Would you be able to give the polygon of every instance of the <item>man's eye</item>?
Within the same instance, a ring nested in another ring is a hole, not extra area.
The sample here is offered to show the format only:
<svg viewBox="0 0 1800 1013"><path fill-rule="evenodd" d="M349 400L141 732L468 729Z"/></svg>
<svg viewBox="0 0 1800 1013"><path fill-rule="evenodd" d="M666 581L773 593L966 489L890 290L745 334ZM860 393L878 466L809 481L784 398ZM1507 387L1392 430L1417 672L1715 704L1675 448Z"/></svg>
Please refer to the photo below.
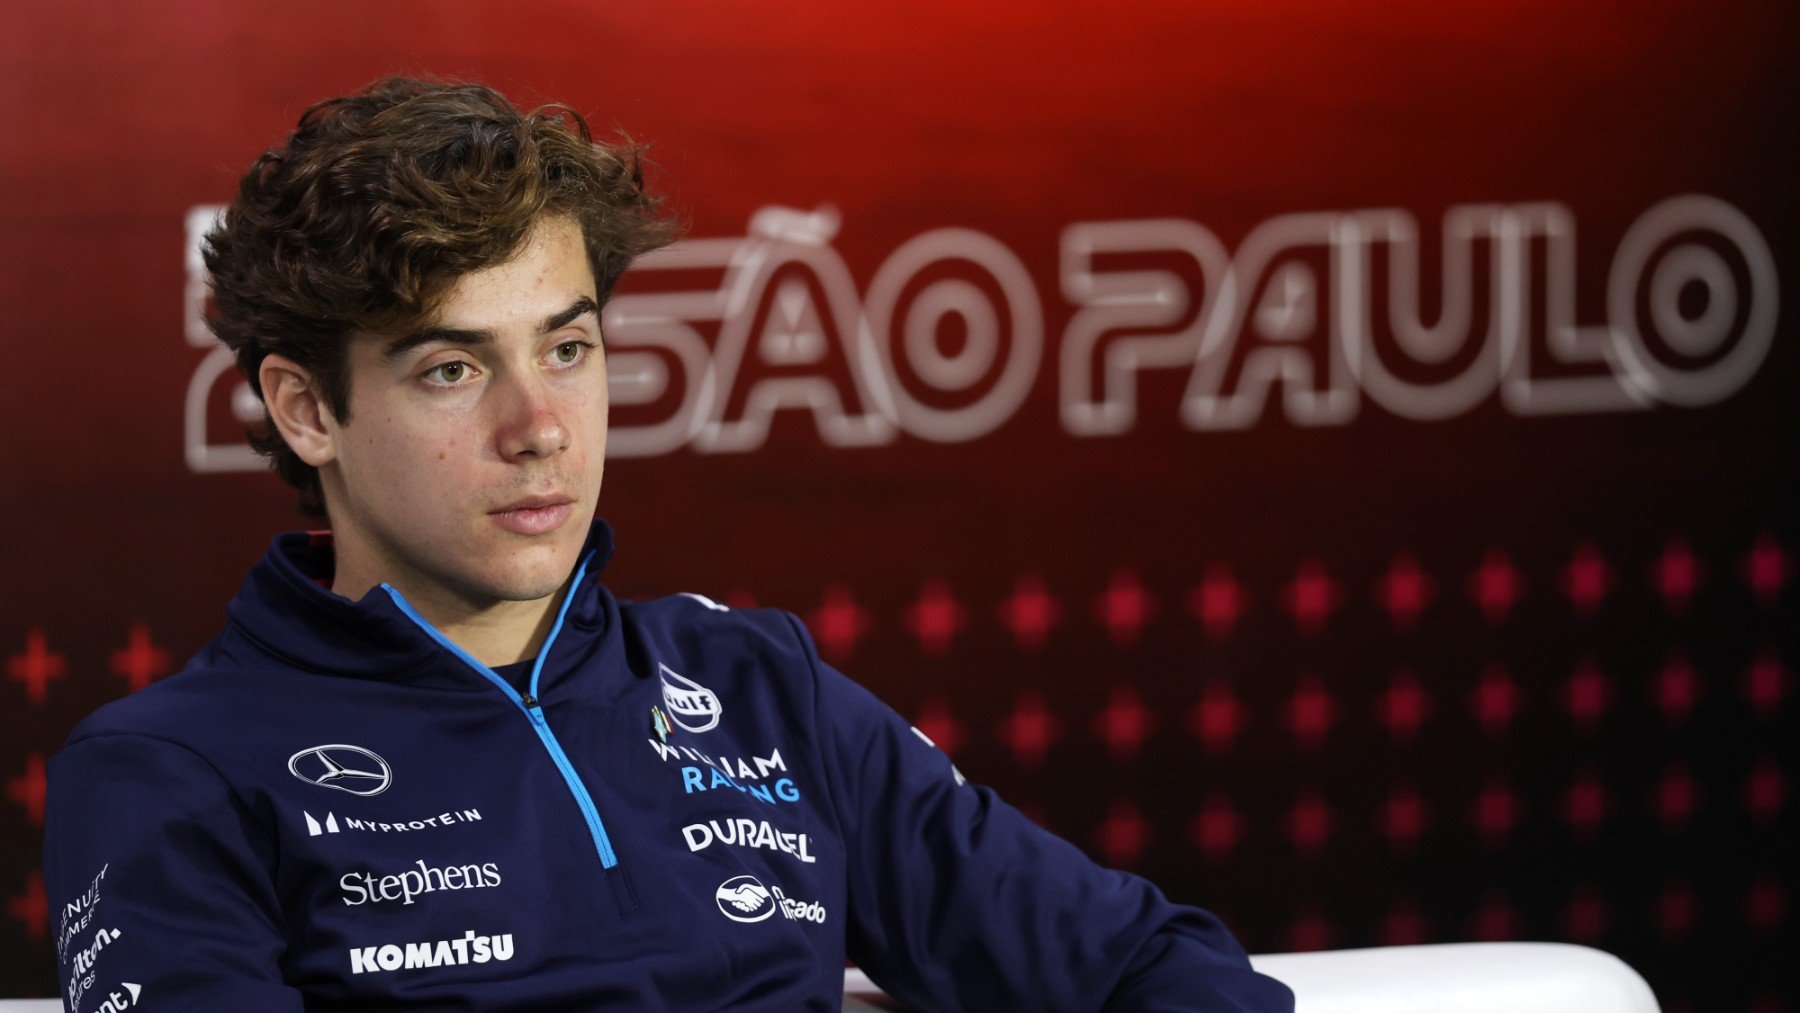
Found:
<svg viewBox="0 0 1800 1013"><path fill-rule="evenodd" d="M562 364L571 364L579 360L591 345L584 341L570 341L559 345L554 349L553 354L558 362Z"/></svg>
<svg viewBox="0 0 1800 1013"><path fill-rule="evenodd" d="M467 364L460 361L452 361L434 367L425 374L427 378L434 378L444 383L454 384L465 378L467 370Z"/></svg>

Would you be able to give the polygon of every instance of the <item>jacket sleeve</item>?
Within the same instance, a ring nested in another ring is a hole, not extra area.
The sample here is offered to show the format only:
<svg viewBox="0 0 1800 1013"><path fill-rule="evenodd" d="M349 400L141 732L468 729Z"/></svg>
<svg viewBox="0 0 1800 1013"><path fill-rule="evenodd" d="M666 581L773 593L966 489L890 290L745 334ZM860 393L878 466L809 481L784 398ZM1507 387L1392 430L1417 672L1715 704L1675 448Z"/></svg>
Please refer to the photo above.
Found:
<svg viewBox="0 0 1800 1013"><path fill-rule="evenodd" d="M76 741L50 762L43 863L63 1000L70 1013L91 1013L110 1001L112 1009L301 1011L301 993L283 983L278 963L286 947L273 879L276 845L209 763L181 745L138 734L104 734Z"/></svg>
<svg viewBox="0 0 1800 1013"><path fill-rule="evenodd" d="M1252 971L1243 948L1216 917L1200 909L1172 904L1145 879L1099 867L1069 843L1041 829L986 788L967 783L944 755L891 709L821 661L799 621L793 620L819 681L816 720L833 797L847 836L848 953L876 984L910 1006L933 1009L1292 1011L1295 999L1286 985Z"/></svg>

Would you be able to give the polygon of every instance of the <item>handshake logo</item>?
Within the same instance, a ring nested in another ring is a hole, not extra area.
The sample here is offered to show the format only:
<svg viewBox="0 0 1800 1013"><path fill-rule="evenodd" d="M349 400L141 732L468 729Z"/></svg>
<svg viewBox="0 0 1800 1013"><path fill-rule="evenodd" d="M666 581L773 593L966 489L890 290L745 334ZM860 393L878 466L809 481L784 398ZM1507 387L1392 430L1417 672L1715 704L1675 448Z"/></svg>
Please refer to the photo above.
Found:
<svg viewBox="0 0 1800 1013"><path fill-rule="evenodd" d="M766 920L779 910L787 920L823 924L827 918L825 908L818 902L805 903L786 896L779 886L765 886L753 876L745 875L726 880L715 892L716 901L722 913L731 920L743 923L754 923Z"/></svg>

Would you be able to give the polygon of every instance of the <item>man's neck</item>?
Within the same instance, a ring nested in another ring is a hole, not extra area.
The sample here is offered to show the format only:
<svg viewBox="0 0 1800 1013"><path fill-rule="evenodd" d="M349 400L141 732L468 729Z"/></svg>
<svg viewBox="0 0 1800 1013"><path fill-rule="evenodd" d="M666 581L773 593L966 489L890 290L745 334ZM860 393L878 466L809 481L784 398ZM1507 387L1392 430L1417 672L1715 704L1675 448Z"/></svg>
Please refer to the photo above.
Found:
<svg viewBox="0 0 1800 1013"><path fill-rule="evenodd" d="M435 617L417 602L414 607L445 636L483 664L491 668L535 658L550 632L564 590L543 599L521 602L500 602L480 611L439 610L444 614Z"/></svg>
<svg viewBox="0 0 1800 1013"><path fill-rule="evenodd" d="M544 598L525 601L489 601L478 604L418 582L395 580L390 581L419 615L444 636L481 663L491 668L535 658L549 634L567 586ZM376 584L373 580L342 579L333 580L333 592L356 600Z"/></svg>

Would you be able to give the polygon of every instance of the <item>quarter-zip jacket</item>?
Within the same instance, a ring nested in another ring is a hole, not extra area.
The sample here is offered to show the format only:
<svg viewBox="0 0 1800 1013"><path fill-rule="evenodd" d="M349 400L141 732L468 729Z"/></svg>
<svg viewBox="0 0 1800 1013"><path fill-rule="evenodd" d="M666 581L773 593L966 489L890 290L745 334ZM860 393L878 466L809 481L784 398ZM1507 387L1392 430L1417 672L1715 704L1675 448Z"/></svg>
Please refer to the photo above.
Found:
<svg viewBox="0 0 1800 1013"><path fill-rule="evenodd" d="M1210 913L1170 903L1146 880L1101 868L962 775L903 719L821 660L801 623L781 611L730 609L695 595L619 603L599 582L612 534L596 521L549 635L521 687L472 659L385 585L352 602L325 589L333 563L328 535L279 535L229 607L227 628L178 674L95 712L50 764L44 869L65 1005L79 1013L133 1010L334 1010L837 1009L847 954L899 1000L927 1009L1292 1009L1288 989L1251 971L1242 948Z"/></svg>

